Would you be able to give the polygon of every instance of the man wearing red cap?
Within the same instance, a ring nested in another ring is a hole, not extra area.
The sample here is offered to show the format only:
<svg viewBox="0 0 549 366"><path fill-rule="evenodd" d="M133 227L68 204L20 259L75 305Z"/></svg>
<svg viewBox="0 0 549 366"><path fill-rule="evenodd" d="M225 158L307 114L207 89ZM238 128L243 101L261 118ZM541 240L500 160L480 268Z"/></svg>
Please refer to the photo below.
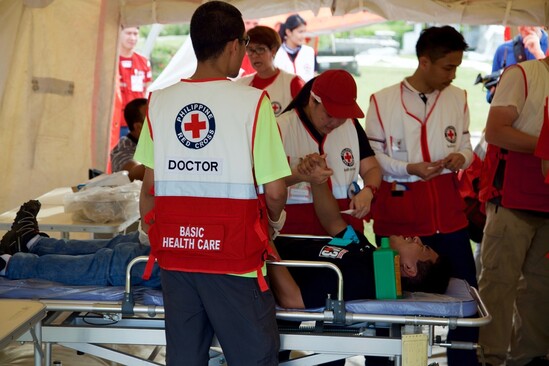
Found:
<svg viewBox="0 0 549 366"><path fill-rule="evenodd" d="M404 79L401 83L386 88L372 95L366 121L366 130L383 172L383 179L373 208L374 232L379 238L395 234L407 236L419 235L422 241L439 253L451 258L451 276L467 280L471 286L477 286L475 265L468 235L468 222L464 212L464 204L458 190L457 172L470 166L473 155L469 132L469 113L465 91L451 85L467 45L462 35L450 26L426 28L421 34L416 45L416 51L419 63L413 75ZM448 350L448 365L477 365L475 351L460 351ZM468 357L459 360L454 357ZM467 338L477 338L473 334Z"/></svg>
<svg viewBox="0 0 549 366"><path fill-rule="evenodd" d="M362 220L369 213L373 197L378 188L381 177L379 166L365 133L357 118L363 118L364 114L356 102L357 92L356 84L352 76L344 70L328 70L306 83L300 92L277 120L281 131L284 147L292 169L292 176L285 178L288 189L288 198L286 206L287 217L282 233L340 236L347 231L346 225L328 230L321 223L315 213L314 205L322 203L314 201L312 185L328 182L343 214L346 223L352 226L356 232L362 235L364 229ZM313 155L318 160L325 160L324 164L318 164L314 174L302 174L296 169L303 158ZM359 175L363 179L365 188L359 191L358 186Z"/></svg>

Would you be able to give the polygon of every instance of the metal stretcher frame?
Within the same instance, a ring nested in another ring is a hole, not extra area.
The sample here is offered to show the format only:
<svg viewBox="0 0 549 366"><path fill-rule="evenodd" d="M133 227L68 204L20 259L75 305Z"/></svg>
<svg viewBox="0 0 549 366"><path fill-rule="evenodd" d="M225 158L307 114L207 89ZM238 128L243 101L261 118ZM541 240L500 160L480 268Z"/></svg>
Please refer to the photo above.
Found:
<svg viewBox="0 0 549 366"><path fill-rule="evenodd" d="M300 324L314 322L315 326L280 327L281 350L303 350L308 354L280 363L281 365L306 366L361 355L387 356L393 358L396 366L401 365L402 339L401 326L413 327L414 333L427 327L428 341L427 354L431 356L431 347L437 343L434 338L434 326L461 327L480 327L492 320L475 288L469 288L478 308L478 316L474 318L444 317L348 313L342 300L343 288L343 277L338 267L328 262L282 261L274 265L317 267L328 267L338 274L338 288L337 299L328 299L326 309L311 312L282 309L277 310L277 318ZM51 345L56 344L108 360L128 365L162 365L154 361L158 348L157 346L146 360L109 346L112 345L165 346L163 306L137 304L134 300L130 280L131 267L138 262L146 261L148 257L137 257L128 266L124 298L122 302L75 301L65 300L43 300L48 314L42 322L42 342L45 348L44 357L46 366L52 363ZM365 325L388 325L390 332L385 336L376 336L364 331L367 327L349 327L358 323ZM225 361L217 343L214 339L209 365L224 365ZM455 348L474 349L474 344L438 344L442 346ZM26 342L33 340L29 332L17 340ZM36 357L35 366L42 366L42 360Z"/></svg>

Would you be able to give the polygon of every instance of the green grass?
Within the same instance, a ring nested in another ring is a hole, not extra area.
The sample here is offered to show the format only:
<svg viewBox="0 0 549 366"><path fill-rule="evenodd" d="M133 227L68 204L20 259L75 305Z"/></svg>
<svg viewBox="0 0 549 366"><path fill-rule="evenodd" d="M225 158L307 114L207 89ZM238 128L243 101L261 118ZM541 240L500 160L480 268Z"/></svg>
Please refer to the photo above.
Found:
<svg viewBox="0 0 549 366"><path fill-rule="evenodd" d="M378 66L361 66L361 77L355 77L358 85L358 104L366 111L369 105L369 99L372 93L386 87L400 82L405 77L412 75L414 69L406 68ZM481 132L485 125L488 113L489 105L486 101L485 96L485 92L480 84L474 86L474 81L479 72L484 73L474 68L461 66L458 70L456 78L453 84L461 88L467 90L471 121L470 126L470 131Z"/></svg>

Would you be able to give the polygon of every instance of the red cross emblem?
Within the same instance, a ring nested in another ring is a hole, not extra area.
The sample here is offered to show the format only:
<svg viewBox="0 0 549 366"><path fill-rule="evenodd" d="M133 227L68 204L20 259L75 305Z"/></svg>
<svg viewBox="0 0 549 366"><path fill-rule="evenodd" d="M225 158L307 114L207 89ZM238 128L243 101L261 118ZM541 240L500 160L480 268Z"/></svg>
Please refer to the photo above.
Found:
<svg viewBox="0 0 549 366"><path fill-rule="evenodd" d="M200 137L200 131L206 129L206 121L200 121L199 118L199 114L194 112L191 116L191 121L189 122L184 123L184 130L187 131L192 131L192 139L196 139Z"/></svg>
<svg viewBox="0 0 549 366"><path fill-rule="evenodd" d="M276 116L280 113L282 109L280 104L277 102L273 102L271 103L272 105L273 111Z"/></svg>
<svg viewBox="0 0 549 366"><path fill-rule="evenodd" d="M345 162L346 160L348 163L352 162L353 159L352 154L351 154L348 152L347 151L344 155Z"/></svg>
<svg viewBox="0 0 549 366"><path fill-rule="evenodd" d="M457 133L454 126L448 126L445 130L444 132L445 138L448 142L453 143L455 143L457 139Z"/></svg>
<svg viewBox="0 0 549 366"><path fill-rule="evenodd" d="M351 167L354 165L354 157L352 152L351 149L347 148L344 148L341 152L341 154L340 155L343 162L346 166Z"/></svg>

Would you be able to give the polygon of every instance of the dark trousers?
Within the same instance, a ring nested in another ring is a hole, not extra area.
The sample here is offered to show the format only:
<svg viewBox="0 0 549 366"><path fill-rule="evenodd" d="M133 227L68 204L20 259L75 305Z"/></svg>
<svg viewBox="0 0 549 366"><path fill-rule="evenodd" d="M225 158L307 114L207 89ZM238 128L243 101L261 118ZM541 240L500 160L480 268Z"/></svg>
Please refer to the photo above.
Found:
<svg viewBox="0 0 549 366"><path fill-rule="evenodd" d="M197 273L191 273L161 270L161 277L165 310L166 352L167 366L203 366L208 364L209 350L215 333L229 365L255 365L274 366L278 364L278 354L280 342L275 316L275 305L274 298L270 290L261 293L257 279L239 276Z"/></svg>

